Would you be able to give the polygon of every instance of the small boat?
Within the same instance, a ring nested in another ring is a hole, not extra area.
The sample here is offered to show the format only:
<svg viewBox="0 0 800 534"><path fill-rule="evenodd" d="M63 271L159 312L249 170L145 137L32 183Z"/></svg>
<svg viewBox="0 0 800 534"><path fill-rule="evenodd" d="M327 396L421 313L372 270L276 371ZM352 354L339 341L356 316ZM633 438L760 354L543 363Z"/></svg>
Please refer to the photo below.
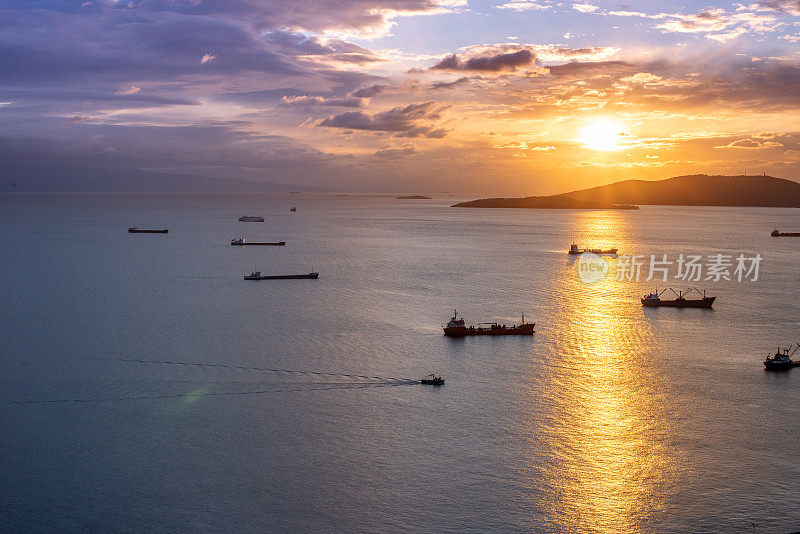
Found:
<svg viewBox="0 0 800 534"><path fill-rule="evenodd" d="M665 307L688 308L700 308L711 309L716 297L707 297L704 290L702 293L702 298L698 299L687 299L685 296L689 291L694 290L700 293L695 287L688 290L675 292L672 288L667 288L671 291L678 297L672 300L663 300L659 297L668 289L664 289L660 294L658 290L643 297L641 301L642 306L647 307Z"/></svg>
<svg viewBox="0 0 800 534"><path fill-rule="evenodd" d="M445 381L441 376L435 376L434 374L430 374L420 380L420 384L431 385L437 385L435 386L443 385Z"/></svg>
<svg viewBox="0 0 800 534"><path fill-rule="evenodd" d="M167 234L169 230L167 229L138 229L136 226L128 228L128 233L141 233L162 234Z"/></svg>
<svg viewBox="0 0 800 534"><path fill-rule="evenodd" d="M291 207L289 211L291 212L295 212L297 211L296 207Z"/></svg>
<svg viewBox="0 0 800 534"><path fill-rule="evenodd" d="M318 279L320 273L314 272L308 274L288 275L262 275L260 271L255 271L249 275L245 275L244 278L246 280L263 280L286 279Z"/></svg>
<svg viewBox="0 0 800 534"><path fill-rule="evenodd" d="M572 244L568 252L569 255L579 255L585 253L592 253L596 255L616 255L618 250L619 249L614 248L605 250L603 249L579 249L576 244Z"/></svg>
<svg viewBox="0 0 800 534"><path fill-rule="evenodd" d="M775 229L769 234L773 237L800 237L800 232L781 232L776 229Z"/></svg>
<svg viewBox="0 0 800 534"><path fill-rule="evenodd" d="M775 355L768 355L764 362L765 370L776 371L786 370L800 365L800 362L794 362L790 357L800 348L800 344L789 354L789 350L793 347L791 346L787 349L778 349Z"/></svg>
<svg viewBox="0 0 800 534"><path fill-rule="evenodd" d="M480 335L490 335L494 336L503 335L532 335L534 332L535 323L525 323L523 313L522 318L522 324L511 326L501 325L495 322L489 323L479 323L483 326L466 326L464 319L457 317L457 310L455 310L454 315L450 320L447 325L443 327L444 335L450 337L462 337Z"/></svg>
<svg viewBox="0 0 800 534"><path fill-rule="evenodd" d="M286 242L285 241L275 242L246 242L244 237L230 241L232 246L285 246Z"/></svg>
<svg viewBox="0 0 800 534"><path fill-rule="evenodd" d="M239 221L244 222L263 222L265 221L264 217L244 215L238 219Z"/></svg>

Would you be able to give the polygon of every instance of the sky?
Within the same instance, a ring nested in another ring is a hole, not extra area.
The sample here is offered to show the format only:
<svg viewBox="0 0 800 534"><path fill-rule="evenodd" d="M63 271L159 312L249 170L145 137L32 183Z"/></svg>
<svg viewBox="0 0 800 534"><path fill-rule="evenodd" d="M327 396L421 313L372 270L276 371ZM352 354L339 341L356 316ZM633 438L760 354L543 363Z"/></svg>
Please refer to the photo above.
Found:
<svg viewBox="0 0 800 534"><path fill-rule="evenodd" d="M761 0L754 3L640 2L521 0L0 0L0 167L18 164L120 168L328 187L346 191L512 195L552 194L627 179L657 179L686 174L767 174L800 181L800 0Z"/></svg>

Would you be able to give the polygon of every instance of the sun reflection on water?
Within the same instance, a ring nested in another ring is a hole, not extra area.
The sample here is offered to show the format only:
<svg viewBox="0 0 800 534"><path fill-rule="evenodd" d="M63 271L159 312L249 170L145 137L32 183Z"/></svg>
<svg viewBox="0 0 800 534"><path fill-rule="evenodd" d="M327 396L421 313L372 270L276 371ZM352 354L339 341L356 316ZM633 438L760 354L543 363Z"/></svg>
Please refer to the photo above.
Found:
<svg viewBox="0 0 800 534"><path fill-rule="evenodd" d="M652 333L639 308L635 289L615 280L612 268L606 278L594 284L581 283L574 265L568 264L557 281L559 289L553 304L554 323L548 332L550 352L545 375L544 399L536 400L546 404L551 412L541 425L555 460L538 474L551 479L546 481L552 492L546 499L552 512L567 531L617 532L642 530L648 517L663 511L663 489L675 482L670 478L674 470L670 455L652 362ZM573 235L591 239L585 246L624 246L628 241L626 216L615 212L582 212L576 214Z"/></svg>

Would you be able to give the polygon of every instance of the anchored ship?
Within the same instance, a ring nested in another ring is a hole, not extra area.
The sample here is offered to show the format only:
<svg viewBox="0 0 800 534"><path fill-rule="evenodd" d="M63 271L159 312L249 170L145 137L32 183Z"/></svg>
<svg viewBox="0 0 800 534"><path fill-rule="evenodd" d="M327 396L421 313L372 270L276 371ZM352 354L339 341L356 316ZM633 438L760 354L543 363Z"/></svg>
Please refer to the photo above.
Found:
<svg viewBox="0 0 800 534"><path fill-rule="evenodd" d="M768 355L764 363L766 370L775 371L786 370L796 366L800 366L800 362L794 362L790 357L800 348L800 344L789 354L789 350L792 348L792 344L788 349L778 349L775 355Z"/></svg>
<svg viewBox="0 0 800 534"><path fill-rule="evenodd" d="M249 275L245 275L244 278L246 280L262 280L285 279L318 279L320 273L314 272L308 274L286 275L262 275L260 271L255 271Z"/></svg>
<svg viewBox="0 0 800 534"><path fill-rule="evenodd" d="M501 325L495 322L489 323L480 323L480 326L466 325L464 319L457 317L457 310L455 310L454 315L450 320L447 325L443 327L444 335L450 337L462 337L478 335L532 335L534 332L535 323L525 323L524 314L522 316L522 324L511 326Z"/></svg>
<svg viewBox="0 0 800 534"><path fill-rule="evenodd" d="M773 237L800 237L800 232L781 232L776 229L775 229L769 234Z"/></svg>
<svg viewBox="0 0 800 534"><path fill-rule="evenodd" d="M246 242L243 236L239 239L231 240L231 246L285 246L286 242L285 241L275 242Z"/></svg>
<svg viewBox="0 0 800 534"><path fill-rule="evenodd" d="M238 219L239 221L244 222L263 222L265 221L264 217L244 215Z"/></svg>
<svg viewBox="0 0 800 534"><path fill-rule="evenodd" d="M695 288L684 291L675 292L672 288L668 288L659 293L658 290L645 296L641 300L642 306L647 307L666 307L689 308L711 308L716 297L709 297L705 295L705 291L701 292ZM659 297L668 289L673 292L677 298L670 300L664 300ZM684 296L693 290L696 291L703 296L698 299L688 299Z"/></svg>
<svg viewBox="0 0 800 534"><path fill-rule="evenodd" d="M585 253L592 253L598 255L616 255L618 250L619 249L614 248L605 250L603 249L579 249L576 244L572 244L567 254L574 255L579 255Z"/></svg>
<svg viewBox="0 0 800 534"><path fill-rule="evenodd" d="M128 228L128 233L153 233L164 234L168 233L169 229L138 229L136 226Z"/></svg>

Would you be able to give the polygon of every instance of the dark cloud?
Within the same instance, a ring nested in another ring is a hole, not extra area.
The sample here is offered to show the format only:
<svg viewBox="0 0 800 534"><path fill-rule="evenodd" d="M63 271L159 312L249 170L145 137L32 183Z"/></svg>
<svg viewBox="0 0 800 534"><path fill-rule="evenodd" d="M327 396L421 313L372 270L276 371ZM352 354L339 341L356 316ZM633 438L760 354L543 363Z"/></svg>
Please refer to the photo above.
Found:
<svg viewBox="0 0 800 534"><path fill-rule="evenodd" d="M800 15L800 0L764 0L757 2L757 5L763 9L767 9L783 13L786 13L794 15Z"/></svg>
<svg viewBox="0 0 800 534"><path fill-rule="evenodd" d="M354 97L361 98L371 98L381 93L386 91L389 87L389 85L383 84L377 84L361 88L351 92L350 95Z"/></svg>
<svg viewBox="0 0 800 534"><path fill-rule="evenodd" d="M361 107L365 106L365 99L349 97L350 98L328 98L317 96L292 96L288 97L283 97L280 102L280 105L285 107L302 106L313 106L317 105L339 107Z"/></svg>
<svg viewBox="0 0 800 534"><path fill-rule="evenodd" d="M434 102L425 102L396 107L389 110L370 115L361 111L346 112L341 114L327 117L320 122L318 126L356 130L383 132L392 132L398 137L415 137L442 138L448 132L444 129L435 127L434 121L440 118L440 107Z"/></svg>
<svg viewBox="0 0 800 534"><path fill-rule="evenodd" d="M517 70L522 67L533 65L536 59L535 55L529 50L524 49L514 52L510 52L491 55L484 55L465 59L461 59L455 54L448 56L430 68L434 70L466 71L489 72L512 72Z"/></svg>
<svg viewBox="0 0 800 534"><path fill-rule="evenodd" d="M468 77L463 77L456 80L447 82L434 82L428 87L433 90L438 89L449 89L468 84L472 80Z"/></svg>
<svg viewBox="0 0 800 534"><path fill-rule="evenodd" d="M406 146L401 148L389 148L381 149L375 152L375 156L383 158L394 158L412 155L417 153L415 146Z"/></svg>

